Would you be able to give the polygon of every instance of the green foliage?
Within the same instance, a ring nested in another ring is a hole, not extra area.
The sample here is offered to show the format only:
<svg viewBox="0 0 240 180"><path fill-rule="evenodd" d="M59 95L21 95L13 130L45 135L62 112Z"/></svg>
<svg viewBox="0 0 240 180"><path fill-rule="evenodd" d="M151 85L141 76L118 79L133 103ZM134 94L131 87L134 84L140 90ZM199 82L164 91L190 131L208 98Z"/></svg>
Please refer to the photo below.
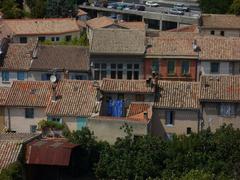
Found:
<svg viewBox="0 0 240 180"><path fill-rule="evenodd" d="M157 137L145 136L134 138L132 134L132 129L126 124L124 128L127 135L125 138L119 138L113 146L110 146L102 151L99 161L96 168L96 174L97 178L104 179L145 179L148 177L155 177L160 176L161 172L164 167L163 163L165 158L165 143L161 139Z"/></svg>
<svg viewBox="0 0 240 180"><path fill-rule="evenodd" d="M8 168L2 170L2 172L0 174L0 179L3 180L22 180L23 178L22 173L23 175L23 168L20 162L14 162L16 163L12 163Z"/></svg>
<svg viewBox="0 0 240 180"><path fill-rule="evenodd" d="M231 6L230 7L229 12L235 14L236 15L240 15L240 0L234 0Z"/></svg>
<svg viewBox="0 0 240 180"><path fill-rule="evenodd" d="M183 176L184 177L179 178L179 180L214 180L214 175L210 173L206 172L202 170L191 170L190 172Z"/></svg>
<svg viewBox="0 0 240 180"><path fill-rule="evenodd" d="M63 40L62 40L58 42L54 42L50 40L46 40L43 42L41 42L42 44L47 45L65 45L80 46L88 46L89 44L89 43L86 32L85 31L81 33L79 38L75 37L69 41Z"/></svg>
<svg viewBox="0 0 240 180"><path fill-rule="evenodd" d="M19 6L16 2L15 0L3 0L1 3L0 7L2 12L3 12L4 16L4 18L12 19L17 18L22 18L24 16L24 12L23 10L19 8Z"/></svg>
<svg viewBox="0 0 240 180"><path fill-rule="evenodd" d="M42 119L44 120L39 121L38 124L39 129L42 130L49 128L50 129L56 130L60 130L64 129L64 125L61 124L57 122L53 121L49 121Z"/></svg>

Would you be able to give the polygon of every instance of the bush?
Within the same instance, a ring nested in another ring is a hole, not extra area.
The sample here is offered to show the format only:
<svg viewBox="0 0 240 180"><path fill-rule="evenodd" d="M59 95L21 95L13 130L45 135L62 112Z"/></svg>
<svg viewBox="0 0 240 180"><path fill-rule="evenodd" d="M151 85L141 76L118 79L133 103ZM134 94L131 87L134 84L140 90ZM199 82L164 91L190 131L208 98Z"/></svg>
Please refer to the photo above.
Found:
<svg viewBox="0 0 240 180"><path fill-rule="evenodd" d="M57 122L53 121L42 120L38 122L38 128L41 130L49 129L56 130L62 130L64 129L64 125L61 124Z"/></svg>
<svg viewBox="0 0 240 180"><path fill-rule="evenodd" d="M23 168L20 162L14 162L16 163L12 163L8 168L2 170L1 174L0 175L0 179L3 180L22 180L23 178Z"/></svg>

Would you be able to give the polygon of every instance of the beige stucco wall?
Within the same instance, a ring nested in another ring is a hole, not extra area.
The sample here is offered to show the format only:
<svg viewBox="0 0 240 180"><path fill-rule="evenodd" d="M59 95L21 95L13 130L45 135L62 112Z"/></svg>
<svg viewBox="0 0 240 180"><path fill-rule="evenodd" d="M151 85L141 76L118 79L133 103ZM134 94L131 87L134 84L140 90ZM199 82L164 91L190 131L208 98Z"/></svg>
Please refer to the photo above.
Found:
<svg viewBox="0 0 240 180"><path fill-rule="evenodd" d="M76 131L77 130L77 126L76 117L62 117L63 123L65 123L70 131Z"/></svg>
<svg viewBox="0 0 240 180"><path fill-rule="evenodd" d="M197 111L185 110L174 110L174 124L172 125L167 125L165 124L166 120L166 114L165 116L166 110L160 109L155 109L154 107L151 123L151 133L154 135L163 136L161 137L166 137L166 134L175 134L179 135L186 134L187 132L187 128L190 127L193 133L194 132L198 132L198 113Z"/></svg>
<svg viewBox="0 0 240 180"><path fill-rule="evenodd" d="M225 123L226 124L233 124L233 127L236 128L240 128L240 106L238 103L236 110L236 116L232 117L223 117L219 115L218 114L218 104L216 103L204 103L203 106L203 113L202 111L203 119L203 129L207 129L209 126L213 132L214 131Z"/></svg>
<svg viewBox="0 0 240 180"><path fill-rule="evenodd" d="M73 40L74 37L79 37L80 35L80 30L79 32L65 33L57 35L35 35L31 36L31 35L26 36L28 35L24 36L25 35L21 36L14 36L13 38L13 42L18 43L20 43L20 37L27 37L29 39L38 39L38 37L44 37L47 39L45 40L50 40L51 42L51 38L54 37L59 37L61 42L61 40L65 40L65 37L69 35L71 35Z"/></svg>
<svg viewBox="0 0 240 180"><path fill-rule="evenodd" d="M221 31L224 31L224 36L227 37L240 37L240 29L236 30L232 29L233 30L229 29L201 29L200 32L202 35L211 35L211 31L214 30L215 34L213 35L221 36Z"/></svg>
<svg viewBox="0 0 240 180"><path fill-rule="evenodd" d="M98 140L104 140L109 142L110 143L114 143L118 137L125 137L126 134L125 134L123 130L120 130L120 127L124 125L124 123L126 123L131 126L133 127L133 135L146 135L148 131L147 124L148 123L137 122L133 121L117 120L116 119L110 120L103 120L93 119L89 119L87 122L87 128L88 126L90 130L93 131Z"/></svg>
<svg viewBox="0 0 240 180"><path fill-rule="evenodd" d="M25 118L25 108L9 107L7 111L7 109L6 107L5 115L5 119L7 122L6 124L8 124L8 120L9 120L8 113L10 116L10 122L11 130L21 133L30 133L30 126L33 125L37 125L38 122L43 119L47 119L47 117L45 113L45 108L41 108L35 107L34 110L34 118ZM9 110L9 113L8 111Z"/></svg>

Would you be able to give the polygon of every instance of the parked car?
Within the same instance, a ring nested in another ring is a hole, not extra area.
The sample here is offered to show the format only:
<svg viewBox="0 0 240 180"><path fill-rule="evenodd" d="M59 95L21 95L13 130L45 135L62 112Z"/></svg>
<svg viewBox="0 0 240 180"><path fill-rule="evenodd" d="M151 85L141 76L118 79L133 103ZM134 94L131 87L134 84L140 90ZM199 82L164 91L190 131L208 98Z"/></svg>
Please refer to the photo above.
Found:
<svg viewBox="0 0 240 180"><path fill-rule="evenodd" d="M107 8L114 9L115 9L119 6L115 3L112 3L108 5Z"/></svg>
<svg viewBox="0 0 240 180"><path fill-rule="evenodd" d="M184 15L184 11L181 11L174 8L173 8L172 9L171 8L169 12L170 14L179 15Z"/></svg>
<svg viewBox="0 0 240 180"><path fill-rule="evenodd" d="M137 6L137 10L141 11L145 11L145 6L139 5L141 6Z"/></svg>
<svg viewBox="0 0 240 180"><path fill-rule="evenodd" d="M158 7L160 5L157 3L152 1L148 1L144 4L146 4L146 6L153 7Z"/></svg>
<svg viewBox="0 0 240 180"><path fill-rule="evenodd" d="M178 3L179 4L175 4L173 8L179 10L180 11L184 11L189 12L190 10L188 6L187 8L184 4Z"/></svg>
<svg viewBox="0 0 240 180"><path fill-rule="evenodd" d="M125 4L118 4L117 8L118 10L122 10L128 6Z"/></svg>

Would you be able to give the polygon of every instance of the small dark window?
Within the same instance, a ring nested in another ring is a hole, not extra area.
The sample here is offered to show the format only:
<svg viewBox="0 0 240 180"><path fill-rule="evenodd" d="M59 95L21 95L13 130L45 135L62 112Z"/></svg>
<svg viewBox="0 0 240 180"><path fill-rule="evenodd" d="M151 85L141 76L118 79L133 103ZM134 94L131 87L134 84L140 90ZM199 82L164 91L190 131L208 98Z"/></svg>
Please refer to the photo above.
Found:
<svg viewBox="0 0 240 180"><path fill-rule="evenodd" d="M182 75L186 75L189 74L189 61L182 61Z"/></svg>
<svg viewBox="0 0 240 180"><path fill-rule="evenodd" d="M187 134L191 134L192 132L191 128L189 127L187 127Z"/></svg>
<svg viewBox="0 0 240 180"><path fill-rule="evenodd" d="M96 69L100 68L100 64L96 63L95 65L94 63L94 68Z"/></svg>
<svg viewBox="0 0 240 180"><path fill-rule="evenodd" d="M135 97L136 101L141 102L143 102L145 98L144 95L145 94L136 94Z"/></svg>
<svg viewBox="0 0 240 180"><path fill-rule="evenodd" d="M101 69L106 69L107 68L107 64L103 63L105 64L101 64Z"/></svg>
<svg viewBox="0 0 240 180"><path fill-rule="evenodd" d="M116 69L116 64L111 64L111 69Z"/></svg>
<svg viewBox="0 0 240 180"><path fill-rule="evenodd" d="M216 32L212 30L210 33L212 35L216 34L214 33Z"/></svg>
<svg viewBox="0 0 240 180"><path fill-rule="evenodd" d="M52 36L51 41L55 41L55 37L53 37Z"/></svg>
<svg viewBox="0 0 240 180"><path fill-rule="evenodd" d="M174 75L175 73L175 61L168 61L168 74L170 75Z"/></svg>
<svg viewBox="0 0 240 180"><path fill-rule="evenodd" d="M134 80L138 80L139 78L139 71L134 71Z"/></svg>
<svg viewBox="0 0 240 180"><path fill-rule="evenodd" d="M127 71L127 79L130 80L132 79L132 71Z"/></svg>
<svg viewBox="0 0 240 180"><path fill-rule="evenodd" d="M56 41L59 41L61 39L58 37L56 37Z"/></svg>
<svg viewBox="0 0 240 180"><path fill-rule="evenodd" d="M123 77L123 71L118 71L117 76L118 74L118 79L122 79Z"/></svg>
<svg viewBox="0 0 240 180"><path fill-rule="evenodd" d="M38 39L40 42L44 42L46 38L43 36L42 37L38 37Z"/></svg>
<svg viewBox="0 0 240 180"><path fill-rule="evenodd" d="M117 65L118 69L122 69L123 68L123 64L119 64Z"/></svg>
<svg viewBox="0 0 240 180"><path fill-rule="evenodd" d="M34 118L34 109L32 108L25 108L25 118Z"/></svg>
<svg viewBox="0 0 240 180"><path fill-rule="evenodd" d="M174 118L173 115L174 117L174 112L172 111L167 111L166 114L166 125L173 125L174 123Z"/></svg>
<svg viewBox="0 0 240 180"><path fill-rule="evenodd" d="M211 67L210 71L211 69L211 73L216 73L214 74L219 73L219 63L215 62L212 62L211 65L210 69Z"/></svg>
<svg viewBox="0 0 240 180"><path fill-rule="evenodd" d="M134 69L139 69L139 64L134 64Z"/></svg>
<svg viewBox="0 0 240 180"><path fill-rule="evenodd" d="M94 80L100 80L100 71L96 70L94 72Z"/></svg>
<svg viewBox="0 0 240 180"><path fill-rule="evenodd" d="M104 70L102 70L101 73L101 79L108 77L107 76L107 72Z"/></svg>
<svg viewBox="0 0 240 180"><path fill-rule="evenodd" d="M221 31L220 34L222 36L224 36L224 31Z"/></svg>
<svg viewBox="0 0 240 180"><path fill-rule="evenodd" d="M20 37L20 43L27 43L27 37Z"/></svg>
<svg viewBox="0 0 240 180"><path fill-rule="evenodd" d="M72 37L73 36L69 35L65 37L66 42L67 41L71 41Z"/></svg>
<svg viewBox="0 0 240 180"><path fill-rule="evenodd" d="M116 71L111 71L111 79L116 79Z"/></svg>
<svg viewBox="0 0 240 180"><path fill-rule="evenodd" d="M127 68L128 70L132 70L132 64L127 64Z"/></svg>
<svg viewBox="0 0 240 180"><path fill-rule="evenodd" d="M158 73L159 69L159 61L157 60L153 60L152 65L152 72Z"/></svg>

